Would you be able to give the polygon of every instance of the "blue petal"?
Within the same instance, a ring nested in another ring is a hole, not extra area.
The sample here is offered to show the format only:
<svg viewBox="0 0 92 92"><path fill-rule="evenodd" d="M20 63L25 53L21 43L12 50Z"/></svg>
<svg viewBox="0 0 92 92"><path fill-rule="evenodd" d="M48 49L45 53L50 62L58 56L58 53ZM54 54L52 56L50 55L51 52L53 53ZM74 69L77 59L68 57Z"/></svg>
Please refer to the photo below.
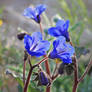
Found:
<svg viewBox="0 0 92 92"><path fill-rule="evenodd" d="M67 31L68 31L69 26L70 22L71 21L67 20L66 21L64 25L64 30Z"/></svg>
<svg viewBox="0 0 92 92"><path fill-rule="evenodd" d="M60 26L61 28L65 23L65 21L63 20L58 20L56 24L56 27Z"/></svg>
<svg viewBox="0 0 92 92"><path fill-rule="evenodd" d="M27 8L24 10L24 14L23 14L25 17L35 19L36 15L35 14L34 8L29 8L31 7Z"/></svg>
<svg viewBox="0 0 92 92"><path fill-rule="evenodd" d="M75 52L75 51L74 47L69 44L65 44L67 45L67 51L70 55L71 58Z"/></svg>
<svg viewBox="0 0 92 92"><path fill-rule="evenodd" d="M68 57L66 58L62 58L61 56L61 61L62 59L63 63L68 63L66 64L72 63L72 58Z"/></svg>
<svg viewBox="0 0 92 92"><path fill-rule="evenodd" d="M40 57L41 56L46 55L45 51L38 51L34 52L29 50L26 51L32 56Z"/></svg>
<svg viewBox="0 0 92 92"><path fill-rule="evenodd" d="M40 41L37 45L35 49L32 51L45 51L49 50L50 44L48 41Z"/></svg>
<svg viewBox="0 0 92 92"><path fill-rule="evenodd" d="M58 50L59 47L63 49L64 48L64 44L66 40L64 36L59 36L53 43L54 48L57 48Z"/></svg>
<svg viewBox="0 0 92 92"><path fill-rule="evenodd" d="M65 37L61 36L57 38L53 43L53 48L54 48L52 52L51 52L49 57L53 59L54 58L58 58L58 54L63 53L60 51L62 51L66 48L64 44L65 42Z"/></svg>
<svg viewBox="0 0 92 92"><path fill-rule="evenodd" d="M52 35L50 36L55 36L56 37L61 36L61 34L60 29L59 31L57 27L52 27L48 29L48 34Z"/></svg>
<svg viewBox="0 0 92 92"><path fill-rule="evenodd" d="M58 58L57 56L57 52L56 49L52 49L54 50L50 53L49 58L53 59Z"/></svg>
<svg viewBox="0 0 92 92"><path fill-rule="evenodd" d="M24 38L24 46L27 50L31 48L29 47L32 46L32 37L28 35L25 35Z"/></svg>
<svg viewBox="0 0 92 92"><path fill-rule="evenodd" d="M46 9L46 5L41 4L37 6L35 10L36 10L37 15L43 14L41 13L44 12Z"/></svg>
<svg viewBox="0 0 92 92"><path fill-rule="evenodd" d="M57 52L60 53L62 53L59 51L63 51L66 47L65 42L66 40L64 36L61 36L57 38L53 43L54 48L56 48Z"/></svg>
<svg viewBox="0 0 92 92"><path fill-rule="evenodd" d="M33 45L35 45L40 41L42 40L42 36L41 32L34 32L32 35L32 41Z"/></svg>

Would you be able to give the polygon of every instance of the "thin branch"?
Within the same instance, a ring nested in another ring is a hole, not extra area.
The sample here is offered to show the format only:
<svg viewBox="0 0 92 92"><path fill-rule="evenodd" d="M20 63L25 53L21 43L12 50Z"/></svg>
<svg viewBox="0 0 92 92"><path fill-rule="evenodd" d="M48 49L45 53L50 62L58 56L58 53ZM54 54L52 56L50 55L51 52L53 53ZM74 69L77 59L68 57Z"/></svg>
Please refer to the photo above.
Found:
<svg viewBox="0 0 92 92"><path fill-rule="evenodd" d="M31 78L32 70L35 68L31 67L28 75L27 80L24 86L24 92L27 92L28 85L30 81L30 76Z"/></svg>
<svg viewBox="0 0 92 92"><path fill-rule="evenodd" d="M51 86L47 86L49 87L46 87L46 92L50 92Z"/></svg>
<svg viewBox="0 0 92 92"><path fill-rule="evenodd" d="M91 59L88 65L85 70L85 71L78 81L78 83L82 81L88 72L92 65L92 61Z"/></svg>
<svg viewBox="0 0 92 92"><path fill-rule="evenodd" d="M47 60L48 60L48 57L43 58L40 62L39 62L35 65L38 65Z"/></svg>
<svg viewBox="0 0 92 92"><path fill-rule="evenodd" d="M76 92L78 84L78 65L76 57L76 54L74 54L74 59L73 57L74 65L74 83L72 92ZM71 40L70 39L70 43L73 47L73 44Z"/></svg>
<svg viewBox="0 0 92 92"><path fill-rule="evenodd" d="M46 60L45 63L46 70L47 74L51 77L50 73L50 69L48 60ZM43 31L41 23L40 24L40 30L42 34L44 40L44 31ZM50 92L50 87L47 87L46 90L46 92ZM47 57L45 54L44 57Z"/></svg>
<svg viewBox="0 0 92 92"><path fill-rule="evenodd" d="M46 71L49 76L51 76L50 73L50 69L48 60L46 60L45 63ZM45 54L44 57L47 57Z"/></svg>
<svg viewBox="0 0 92 92"><path fill-rule="evenodd" d="M74 72L75 80L74 78L75 82L78 82L78 65L75 55L74 58L74 67L75 67Z"/></svg>
<svg viewBox="0 0 92 92"><path fill-rule="evenodd" d="M52 76L53 77L56 72L58 66L57 62L54 70Z"/></svg>
<svg viewBox="0 0 92 92"><path fill-rule="evenodd" d="M42 34L43 39L44 37L44 31L43 31L41 23L39 24L40 26L40 31Z"/></svg>
<svg viewBox="0 0 92 92"><path fill-rule="evenodd" d="M23 82L25 86L25 73L26 61L24 61L23 68Z"/></svg>
<svg viewBox="0 0 92 92"><path fill-rule="evenodd" d="M30 66L31 68L32 66L30 59L32 57L28 55L28 62Z"/></svg>
<svg viewBox="0 0 92 92"><path fill-rule="evenodd" d="M28 57L28 55L25 49L24 53L24 57L23 68L23 82L25 86L25 73L26 65L26 61Z"/></svg>
<svg viewBox="0 0 92 92"><path fill-rule="evenodd" d="M73 91L71 92L76 92L78 84L78 64L76 60L76 57L74 55L74 80Z"/></svg>
<svg viewBox="0 0 92 92"><path fill-rule="evenodd" d="M30 81L30 79L33 69L43 62L47 60L49 58L47 57L43 59L38 63L33 66L30 67L30 70L28 75L27 80L24 87L24 92L27 92L28 85Z"/></svg>
<svg viewBox="0 0 92 92"><path fill-rule="evenodd" d="M56 75L52 76L52 80L54 81L58 76L60 74L57 73Z"/></svg>

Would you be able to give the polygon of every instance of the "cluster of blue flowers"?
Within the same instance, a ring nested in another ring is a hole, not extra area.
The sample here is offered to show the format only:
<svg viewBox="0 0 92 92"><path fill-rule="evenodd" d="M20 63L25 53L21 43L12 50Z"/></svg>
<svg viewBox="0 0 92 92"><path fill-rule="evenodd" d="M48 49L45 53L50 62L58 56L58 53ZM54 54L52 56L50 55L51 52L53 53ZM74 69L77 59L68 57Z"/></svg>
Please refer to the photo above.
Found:
<svg viewBox="0 0 92 92"><path fill-rule="evenodd" d="M74 47L69 44L70 39L68 30L69 26L69 20L63 21L65 20L58 20L56 24L56 27L52 27L48 29L48 34L57 38L55 39L57 40L53 41L53 49L50 54L49 57L49 58L54 59L58 58L62 60L60 61L63 61L63 63L68 63L66 64L72 63L72 57L75 52ZM49 50L50 44L50 42L48 41L43 40L42 38L42 34L39 32L35 32L31 35L33 36L27 35L25 35L24 38L24 42L25 48L30 55L33 56L39 57L45 55L47 50ZM30 7L24 10L24 16L28 18L30 18L34 20L38 23L42 22L41 21L40 15L44 12L42 11L45 11L46 7L45 5L39 5L35 8L32 8Z"/></svg>

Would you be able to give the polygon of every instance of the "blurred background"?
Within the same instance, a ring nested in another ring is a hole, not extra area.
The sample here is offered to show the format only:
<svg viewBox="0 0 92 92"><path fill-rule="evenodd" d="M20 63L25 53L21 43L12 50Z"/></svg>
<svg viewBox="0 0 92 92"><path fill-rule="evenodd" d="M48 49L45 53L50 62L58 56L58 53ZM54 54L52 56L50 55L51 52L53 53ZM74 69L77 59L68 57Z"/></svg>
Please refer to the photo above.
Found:
<svg viewBox="0 0 92 92"><path fill-rule="evenodd" d="M5 72L6 72L7 69L11 70L11 71L19 76L22 76L22 71L23 59L24 51L23 42L18 40L17 38L17 34L22 31L24 30L28 32L39 31L40 29L38 25L33 20L29 20L22 16L24 9L31 5L44 4L48 5L47 6L47 9L45 13L42 16L42 20L44 31L46 31L49 27L54 25L58 18L62 18L66 20L69 19L70 21L70 27L69 29L72 40L77 54L77 58L79 63L79 78L84 71L90 59L91 57L92 59L92 0L0 0L0 92L22 92L22 89L20 85L21 80L16 78L13 77L15 76L7 76ZM69 76L67 75L57 79L54 83L52 87L52 92L72 92L72 86L73 80L72 82L73 75ZM90 69L89 73L79 85L78 90L78 92L92 92L92 69ZM43 88L39 87L37 87L39 90L39 92L43 92L44 86ZM38 90L34 90L31 92L38 92ZM34 88L33 85L35 85L33 82L32 87L33 88Z"/></svg>

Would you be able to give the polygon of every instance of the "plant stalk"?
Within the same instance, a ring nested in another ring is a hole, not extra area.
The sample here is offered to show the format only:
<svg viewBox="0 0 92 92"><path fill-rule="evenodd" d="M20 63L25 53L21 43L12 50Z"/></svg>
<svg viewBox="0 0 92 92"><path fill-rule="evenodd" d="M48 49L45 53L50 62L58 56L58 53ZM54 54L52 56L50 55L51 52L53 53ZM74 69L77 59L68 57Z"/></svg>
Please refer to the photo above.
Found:
<svg viewBox="0 0 92 92"><path fill-rule="evenodd" d="M25 73L26 61L24 59L23 70L23 82L25 86Z"/></svg>
<svg viewBox="0 0 92 92"><path fill-rule="evenodd" d="M30 81L30 78L32 73L33 67L31 67L28 75L27 80L24 86L24 92L27 92L28 85Z"/></svg>
<svg viewBox="0 0 92 92"><path fill-rule="evenodd" d="M46 92L50 92L51 86L47 87L46 88Z"/></svg>
<svg viewBox="0 0 92 92"><path fill-rule="evenodd" d="M82 81L88 72L92 65L92 60L91 60L85 70L85 71L78 81L78 83Z"/></svg>

